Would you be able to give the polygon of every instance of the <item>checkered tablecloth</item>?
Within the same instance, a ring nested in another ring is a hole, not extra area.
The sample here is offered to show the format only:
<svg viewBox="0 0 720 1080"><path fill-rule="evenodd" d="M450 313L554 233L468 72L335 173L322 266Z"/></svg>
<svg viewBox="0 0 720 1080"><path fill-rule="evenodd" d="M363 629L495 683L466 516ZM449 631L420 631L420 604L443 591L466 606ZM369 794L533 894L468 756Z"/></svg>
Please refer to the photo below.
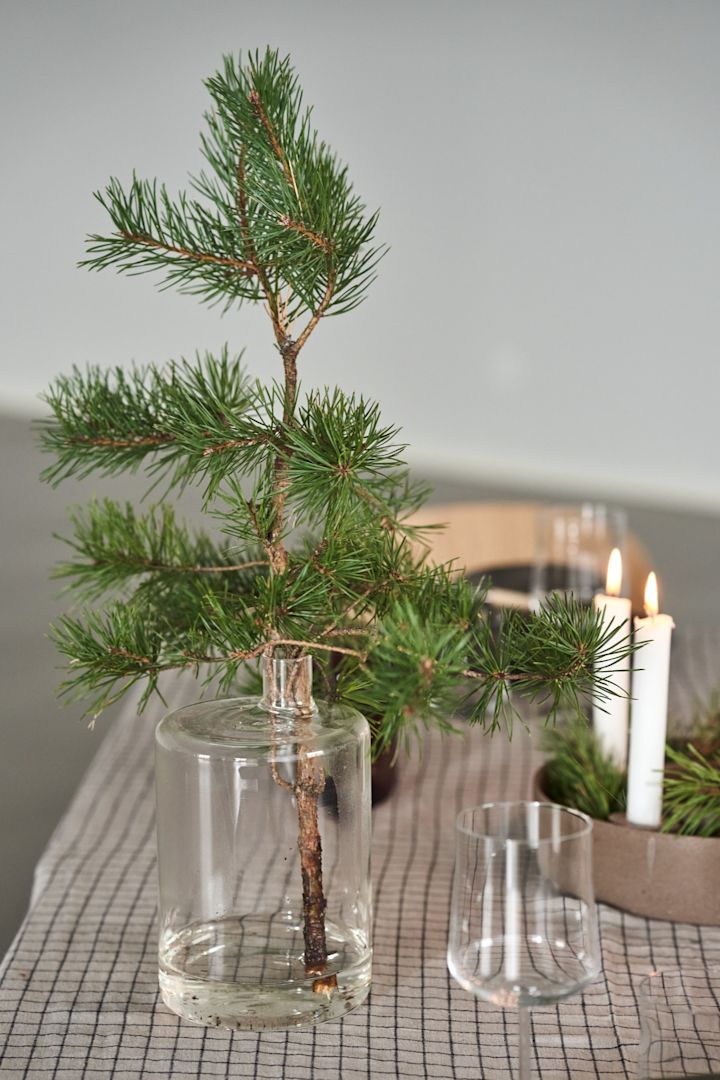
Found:
<svg viewBox="0 0 720 1080"><path fill-rule="evenodd" d="M113 726L38 866L30 910L0 970L0 1074L10 1077L193 1078L292 1078L296 1080L370 1080L381 1077L445 1080L510 1077L515 1074L515 1017L473 999L450 982L445 963L453 847L453 820L459 808L489 800L528 797L539 757L535 740L518 730L511 742L472 731L466 737L429 737L421 757L401 763L400 782L391 798L373 811L373 869L375 890L374 975L370 1002L342 1019L310 1030L285 1033L240 1034L199 1028L180 1021L158 1001L156 970L156 903L152 732L159 709L138 719L130 708ZM601 905L600 916L604 972L582 997L532 1012L535 1066L543 1079L631 1077L638 1034L636 987L651 967L697 959L720 965L720 929L645 920ZM720 683L720 636L677 634L671 704L678 717L687 716L692 700ZM190 700L193 690L178 685L175 697Z"/></svg>

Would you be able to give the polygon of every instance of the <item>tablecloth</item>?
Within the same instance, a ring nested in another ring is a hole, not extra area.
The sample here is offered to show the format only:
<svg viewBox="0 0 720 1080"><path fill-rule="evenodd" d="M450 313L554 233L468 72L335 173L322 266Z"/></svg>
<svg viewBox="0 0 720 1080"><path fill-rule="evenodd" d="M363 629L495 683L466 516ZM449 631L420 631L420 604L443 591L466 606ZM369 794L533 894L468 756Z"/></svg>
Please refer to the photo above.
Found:
<svg viewBox="0 0 720 1080"><path fill-rule="evenodd" d="M12 1077L174 1078L291 1078L295 1080L372 1080L376 1078L454 1080L515 1076L515 1016L472 999L449 979L445 962L453 849L453 820L459 808L485 801L529 797L532 773L540 761L537 734L517 728L510 743L502 734L488 739L477 728L459 736L428 736L421 755L400 762L399 784L390 799L373 810L373 865L375 912L373 985L369 1003L340 1020L308 1030L251 1034L204 1029L180 1021L159 1002L156 972L156 898L152 735L160 704L137 718L132 701L116 720L38 866L30 910L0 970L0 1074ZM646 920L600 905L603 973L580 998L532 1011L534 1065L543 1080L632 1076L638 1033L636 986L652 967L697 959L720 965L720 929ZM720 635L677 635L671 692L671 708L680 722L688 716L694 699L720 683ZM172 704L190 700L194 689L178 682Z"/></svg>

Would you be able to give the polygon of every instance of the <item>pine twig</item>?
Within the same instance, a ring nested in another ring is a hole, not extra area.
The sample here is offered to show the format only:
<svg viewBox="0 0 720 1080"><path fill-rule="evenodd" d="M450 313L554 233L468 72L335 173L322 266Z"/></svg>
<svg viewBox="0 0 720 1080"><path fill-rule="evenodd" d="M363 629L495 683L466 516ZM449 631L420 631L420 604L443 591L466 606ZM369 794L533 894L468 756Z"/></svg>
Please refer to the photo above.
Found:
<svg viewBox="0 0 720 1080"><path fill-rule="evenodd" d="M288 184L292 189L299 204L300 198L293 171L281 144L268 117L257 90L253 89L248 96L251 104L266 133L273 151L282 169Z"/></svg>
<svg viewBox="0 0 720 1080"><path fill-rule="evenodd" d="M714 753L705 754L690 741L685 751L670 746L666 747L666 766L663 787L663 831L690 836L720 836L720 747L716 747Z"/></svg>
<svg viewBox="0 0 720 1080"><path fill-rule="evenodd" d="M288 215L282 215L279 219L280 223L286 228L291 230L306 238L313 244L327 253L332 252L332 244L327 238L316 232L293 220Z"/></svg>
<svg viewBox="0 0 720 1080"><path fill-rule="evenodd" d="M593 730L583 716L566 720L555 727L547 728L543 734L542 749L551 755L545 766L545 793L555 801L586 813L596 820L607 820L612 812L623 812L625 805L626 775L603 750Z"/></svg>
<svg viewBox="0 0 720 1080"><path fill-rule="evenodd" d="M112 449L143 448L154 448L166 445L174 441L174 436L167 433L159 433L154 435L139 436L132 436L124 439L105 436L76 435L68 438L67 445L89 446Z"/></svg>
<svg viewBox="0 0 720 1080"><path fill-rule="evenodd" d="M207 263L237 270L247 277L251 277L257 273L255 266L249 262L202 251L194 251L165 243L153 237L140 235L124 232L118 232L116 236L132 244L146 246L173 255L190 260Z"/></svg>
<svg viewBox="0 0 720 1080"><path fill-rule="evenodd" d="M313 313L302 331L298 337L296 343L296 347L298 351L303 347L327 310L332 300L335 289L335 272L331 269L328 274L328 278L325 292L319 305Z"/></svg>

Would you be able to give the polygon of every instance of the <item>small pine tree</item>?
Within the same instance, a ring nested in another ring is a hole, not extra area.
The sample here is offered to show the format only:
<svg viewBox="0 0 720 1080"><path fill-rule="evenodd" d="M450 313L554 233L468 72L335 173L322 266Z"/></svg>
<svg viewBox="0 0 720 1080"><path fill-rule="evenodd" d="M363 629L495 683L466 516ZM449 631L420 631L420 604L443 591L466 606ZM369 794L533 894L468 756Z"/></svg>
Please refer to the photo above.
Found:
<svg viewBox="0 0 720 1080"><path fill-rule="evenodd" d="M114 225L111 234L90 236L85 267L135 274L154 272L164 289L172 286L225 309L260 302L268 314L283 378L267 386L250 380L230 351L125 371L92 367L57 379L45 396L52 415L41 427L41 445L55 457L43 478L55 485L67 477L143 470L169 494L190 484L201 485L205 509L219 524L219 535L192 532L177 520L169 501L141 513L105 498L73 513L72 557L57 569L89 606L81 616L64 616L54 630L57 644L70 663L64 692L90 696L93 718L137 681L145 684L144 705L164 671L193 668L227 689L236 683L242 666L262 656L313 654L319 695L358 707L369 716L380 749L428 722L449 730L459 686L465 686L470 718L493 728L509 713L511 690L548 701L551 713L589 690L601 698L612 692L609 676L628 654L615 628L567 598L553 600L531 619L508 613L494 634L482 603L484 591L472 588L452 566L434 566L419 556L411 518L427 494L411 482L394 427L383 424L376 404L337 389L299 393L298 356L323 319L351 311L364 299L384 250L373 243L378 214L370 214L352 188L346 168L317 136L289 59L271 50L240 60L230 56L206 84L213 102L201 146L208 168L192 179L190 192L172 198L165 186L134 177L127 188L114 178L98 197Z"/></svg>

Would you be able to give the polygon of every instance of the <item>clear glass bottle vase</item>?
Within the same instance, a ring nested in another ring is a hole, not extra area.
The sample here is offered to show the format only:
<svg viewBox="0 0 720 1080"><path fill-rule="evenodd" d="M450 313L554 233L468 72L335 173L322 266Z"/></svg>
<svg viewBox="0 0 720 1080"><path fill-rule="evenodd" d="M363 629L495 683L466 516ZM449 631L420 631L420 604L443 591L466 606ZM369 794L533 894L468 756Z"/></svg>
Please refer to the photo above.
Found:
<svg viewBox="0 0 720 1080"><path fill-rule="evenodd" d="M156 730L156 767L160 904L159 980L163 1000L170 1009L194 1023L250 1030L289 1028L337 1018L366 999L371 978L370 794L370 739L367 721L354 709L312 701L312 659L304 657L294 660L263 660L263 699L239 698L198 703L169 713Z"/></svg>

